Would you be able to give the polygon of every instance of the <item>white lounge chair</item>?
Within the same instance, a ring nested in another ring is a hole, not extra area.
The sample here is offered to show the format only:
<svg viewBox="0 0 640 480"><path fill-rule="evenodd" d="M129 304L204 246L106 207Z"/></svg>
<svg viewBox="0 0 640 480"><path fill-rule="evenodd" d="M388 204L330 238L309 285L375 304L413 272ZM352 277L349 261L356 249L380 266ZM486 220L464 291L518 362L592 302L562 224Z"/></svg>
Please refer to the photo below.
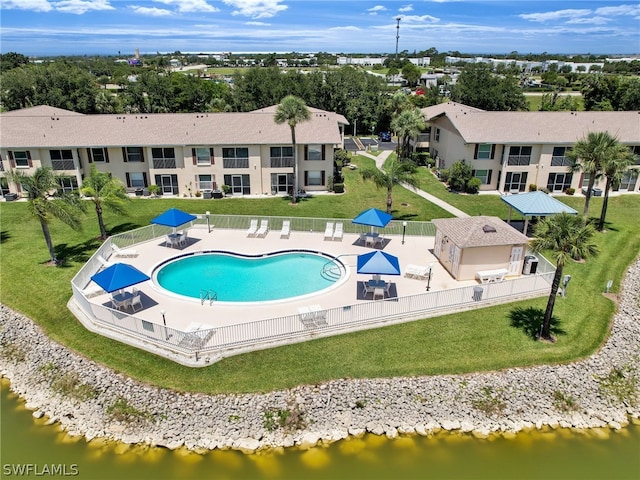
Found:
<svg viewBox="0 0 640 480"><path fill-rule="evenodd" d="M256 219L252 219L250 225L250 226L246 233L248 237L253 237L255 236L258 229L258 220Z"/></svg>
<svg viewBox="0 0 640 480"><path fill-rule="evenodd" d="M124 249L120 249L117 245L113 244L111 246L114 253L114 256L119 257L136 257L138 254L137 250L130 248Z"/></svg>
<svg viewBox="0 0 640 480"><path fill-rule="evenodd" d="M281 232L280 234L280 238L289 238L290 234L290 221L288 220L284 220L282 226Z"/></svg>
<svg viewBox="0 0 640 480"><path fill-rule="evenodd" d="M265 220L261 220L261 223L259 228L256 232L255 236L258 237L263 238L266 236L269 229L268 226L268 220L264 219Z"/></svg>
<svg viewBox="0 0 640 480"><path fill-rule="evenodd" d="M334 232L333 233L333 241L338 240L342 241L343 235L343 223L336 223Z"/></svg>
<svg viewBox="0 0 640 480"><path fill-rule="evenodd" d="M95 256L98 261L102 266L102 267L106 268L112 265L113 263L106 260L102 255L99 254Z"/></svg>
<svg viewBox="0 0 640 480"><path fill-rule="evenodd" d="M326 225L324 236L324 240L331 240L333 237L334 226L334 222L327 222Z"/></svg>

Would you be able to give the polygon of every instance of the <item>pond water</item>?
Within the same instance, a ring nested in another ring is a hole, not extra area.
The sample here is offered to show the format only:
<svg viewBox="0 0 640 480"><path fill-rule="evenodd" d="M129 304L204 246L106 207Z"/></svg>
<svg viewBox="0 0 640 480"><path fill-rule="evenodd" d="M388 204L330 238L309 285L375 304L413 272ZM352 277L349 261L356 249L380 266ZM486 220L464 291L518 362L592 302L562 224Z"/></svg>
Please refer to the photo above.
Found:
<svg viewBox="0 0 640 480"><path fill-rule="evenodd" d="M350 479L546 479L639 479L640 475L640 425L632 425L620 431L598 430L579 432L564 430L522 433L511 438L477 439L467 435L440 434L429 437L410 436L392 440L372 435L307 450L289 449L254 455L247 455L233 451L214 451L201 455L183 451L138 447L95 441L88 443L81 438L72 438L62 433L58 426L44 426L45 419L35 420L19 398L9 391L8 382L3 381L1 388L1 414L0 447L3 478L67 478L77 471L76 478L95 480L128 479L297 479ZM13 472L31 468L31 475L19 475ZM57 469L59 475L42 475L47 469L51 472Z"/></svg>

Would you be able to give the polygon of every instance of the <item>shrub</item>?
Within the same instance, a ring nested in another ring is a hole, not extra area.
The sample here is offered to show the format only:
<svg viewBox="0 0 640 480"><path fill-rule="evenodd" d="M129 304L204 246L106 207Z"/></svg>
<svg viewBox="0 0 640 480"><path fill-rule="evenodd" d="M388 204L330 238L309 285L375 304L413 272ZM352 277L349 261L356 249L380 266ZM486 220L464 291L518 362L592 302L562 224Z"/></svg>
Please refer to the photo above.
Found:
<svg viewBox="0 0 640 480"><path fill-rule="evenodd" d="M202 196L202 192L199 190L198 189L195 193L195 197L199 197L198 198Z"/></svg>
<svg viewBox="0 0 640 480"><path fill-rule="evenodd" d="M530 184L529 187L529 191L532 192L537 191L538 189L537 185L535 184Z"/></svg>
<svg viewBox="0 0 640 480"><path fill-rule="evenodd" d="M231 187L229 185L224 184L221 188L225 195L229 194L231 191Z"/></svg>
<svg viewBox="0 0 640 480"><path fill-rule="evenodd" d="M467 183L466 188L466 192L472 194L477 194L479 190L482 183L482 182L479 178L475 177L472 177Z"/></svg>
<svg viewBox="0 0 640 480"><path fill-rule="evenodd" d="M349 164L351 160L351 158L349 152L343 149L339 149L334 151L334 160L338 166L344 166Z"/></svg>
<svg viewBox="0 0 640 480"><path fill-rule="evenodd" d="M447 183L449 181L450 173L449 169L441 169L437 171L437 175L440 180L445 183Z"/></svg>
<svg viewBox="0 0 640 480"><path fill-rule="evenodd" d="M571 187L565 190L565 193L568 195L574 195L575 191L575 189Z"/></svg>
<svg viewBox="0 0 640 480"><path fill-rule="evenodd" d="M148 187L149 194L150 193L152 196L157 197L160 193L160 188L158 185L154 184L153 184Z"/></svg>
<svg viewBox="0 0 640 480"><path fill-rule="evenodd" d="M129 404L127 400L123 397L119 397L106 409L107 413L112 420L129 423L137 423L146 420L151 417L150 413L140 410Z"/></svg>
<svg viewBox="0 0 640 480"><path fill-rule="evenodd" d="M333 186L333 191L336 193L344 193L345 189L344 188L344 183L335 183Z"/></svg>
<svg viewBox="0 0 640 480"><path fill-rule="evenodd" d="M451 168L449 174L449 186L451 190L456 191L466 191L467 183L472 177L472 170L471 166L466 164L464 160L459 161L454 163Z"/></svg>

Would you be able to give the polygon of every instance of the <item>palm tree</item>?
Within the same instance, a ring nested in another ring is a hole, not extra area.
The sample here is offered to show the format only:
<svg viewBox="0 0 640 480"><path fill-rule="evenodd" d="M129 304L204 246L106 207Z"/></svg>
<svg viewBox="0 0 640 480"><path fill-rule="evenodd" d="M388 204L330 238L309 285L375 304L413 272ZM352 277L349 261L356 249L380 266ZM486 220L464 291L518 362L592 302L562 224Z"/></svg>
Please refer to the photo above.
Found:
<svg viewBox="0 0 640 480"><path fill-rule="evenodd" d="M605 162L608 158L614 156L619 144L616 138L607 132L589 132L587 137L580 140L574 146L566 155L572 161L568 171L575 172L582 171L589 176L588 185L583 212L583 219L587 219L592 190L596 180L602 176L602 169Z"/></svg>
<svg viewBox="0 0 640 480"><path fill-rule="evenodd" d="M130 200L127 194L125 186L117 179L113 178L110 173L98 171L93 163L89 174L84 180L81 192L84 196L89 197L94 204L100 230L100 235L102 239L106 238L107 234L103 218L103 208L106 208L118 214L122 214L126 213L125 204Z"/></svg>
<svg viewBox="0 0 640 480"><path fill-rule="evenodd" d="M292 194L292 202L294 205L297 201L298 181L298 170L297 166L298 160L296 141L296 134L295 130L298 123L311 119L311 113L302 99L293 95L287 95L281 102L277 108L274 119L277 124L281 124L286 123L290 126L294 158L293 166L294 178L294 184Z"/></svg>
<svg viewBox="0 0 640 480"><path fill-rule="evenodd" d="M412 162L402 162L395 159L391 159L383 165L383 170L375 169L363 169L361 173L364 180L373 180L377 187L382 188L386 188L387 192L387 197L386 201L387 209L387 213L391 214L392 208L392 193L394 186L404 183L417 188L419 182L416 176L416 165Z"/></svg>
<svg viewBox="0 0 640 480"><path fill-rule="evenodd" d="M598 253L598 248L591 240L595 232L593 225L587 223L580 217L563 212L546 218L538 223L535 230L535 238L532 242L532 246L535 251L550 250L556 264L556 268L540 334L540 339L553 340L550 334L550 326L556 297L563 274L563 269L567 261L587 258Z"/></svg>
<svg viewBox="0 0 640 480"><path fill-rule="evenodd" d="M9 171L9 177L13 183L20 185L23 192L27 194L29 212L40 221L42 230L49 252L51 262L58 264L48 225L52 217L57 218L75 230L80 230L82 226L80 215L84 209L82 204L77 195L57 192L60 187L59 178L50 167L38 167L31 176L21 171Z"/></svg>
<svg viewBox="0 0 640 480"><path fill-rule="evenodd" d="M604 192L604 198L600 217L597 228L600 231L604 230L604 226L607 212L609 195L610 190L615 186L619 184L628 167L633 164L635 160L631 149L624 145L618 144L616 151L609 158L605 159L603 166L603 174L606 178L606 182Z"/></svg>
<svg viewBox="0 0 640 480"><path fill-rule="evenodd" d="M401 142L400 157L405 159L409 158L410 152L410 140L416 137L420 132L424 130L425 126L424 118L421 111L417 108L411 108L413 109L402 110L399 114L395 115L391 122L391 128L397 133L398 137Z"/></svg>

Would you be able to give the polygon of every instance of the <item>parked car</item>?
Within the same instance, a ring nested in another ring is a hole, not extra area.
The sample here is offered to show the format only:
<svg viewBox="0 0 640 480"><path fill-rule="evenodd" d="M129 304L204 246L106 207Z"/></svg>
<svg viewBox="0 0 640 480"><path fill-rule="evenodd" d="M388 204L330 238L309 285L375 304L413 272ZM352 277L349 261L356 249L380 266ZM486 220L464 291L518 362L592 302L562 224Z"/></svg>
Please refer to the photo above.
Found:
<svg viewBox="0 0 640 480"><path fill-rule="evenodd" d="M380 132L378 138L379 141L382 142L391 142L391 133L387 131L385 132Z"/></svg>

